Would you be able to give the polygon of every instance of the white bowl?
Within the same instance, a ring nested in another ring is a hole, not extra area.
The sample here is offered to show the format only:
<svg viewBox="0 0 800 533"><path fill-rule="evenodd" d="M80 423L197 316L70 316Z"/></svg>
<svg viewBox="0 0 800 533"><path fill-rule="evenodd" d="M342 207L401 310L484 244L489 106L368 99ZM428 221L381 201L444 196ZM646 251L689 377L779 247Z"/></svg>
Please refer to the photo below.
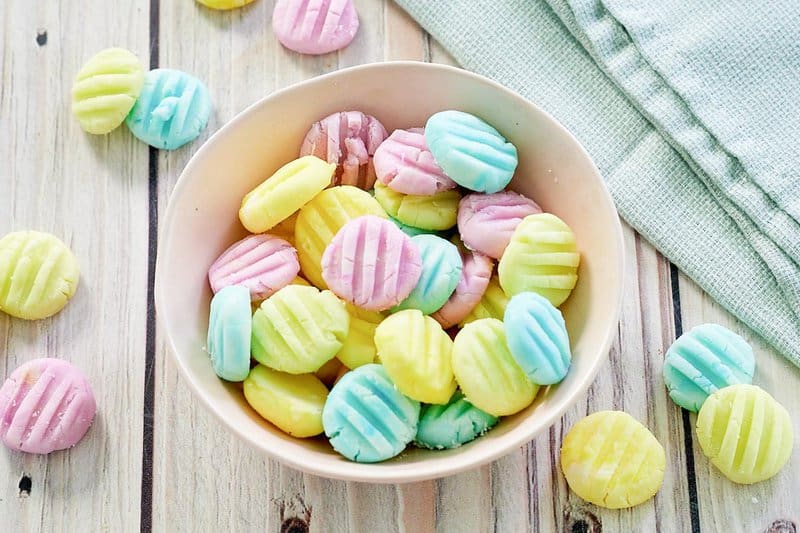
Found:
<svg viewBox="0 0 800 533"><path fill-rule="evenodd" d="M259 450L291 467L325 477L372 482L404 482L440 477L476 467L505 455L547 429L585 392L608 353L615 334L621 303L623 271L623 241L618 215L596 167L576 139L547 113L513 92L485 78L457 68L417 62L390 62L353 67L315 78L271 94L239 114L201 147L186 167L172 193L160 234L155 287L156 310L174 359L198 399L231 431ZM519 165L511 188L534 199L545 210L560 216L575 232L582 257L576 289L562 308L572 344L573 363L563 383L541 390L534 404L517 414L504 418L488 434L460 448L443 451L422 450L411 446L400 456L380 464L353 464L335 453L323 437L302 440L290 437L261 418L244 400L240 385L223 382L214 374L205 348L210 296L206 269L223 250L246 233L236 217L242 196L281 166L297 157L302 139L312 123L333 112L353 109L376 116L390 130L424 125L430 115L440 110L457 109L477 114L498 129L519 149Z"/></svg>

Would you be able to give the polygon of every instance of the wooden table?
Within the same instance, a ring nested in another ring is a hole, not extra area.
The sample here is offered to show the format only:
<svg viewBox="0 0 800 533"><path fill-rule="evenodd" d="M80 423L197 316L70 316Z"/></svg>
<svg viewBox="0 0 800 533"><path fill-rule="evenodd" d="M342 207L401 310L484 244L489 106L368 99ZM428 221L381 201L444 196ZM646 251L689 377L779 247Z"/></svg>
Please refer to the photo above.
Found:
<svg viewBox="0 0 800 533"><path fill-rule="evenodd" d="M242 109L271 91L337 68L373 61L412 59L452 63L451 57L389 0L357 0L362 26L355 42L341 53L305 58L282 49L270 31L271 0L261 0L234 12L220 13L199 7L191 0L86 0L82 1L6 0L2 3L2 80L0 100L0 234L25 228L51 231L69 243L82 264L82 283L66 310L50 320L26 322L0 315L0 376L34 357L50 356L70 359L86 371L98 397L99 415L85 440L72 450L41 457L0 450L0 532L188 531L379 532L580 531L796 531L795 518L800 510L799 453L774 480L752 486L737 486L726 480L702 456L693 433L695 416L677 409L668 398L660 375L664 352L676 335L698 323L715 321L731 327L753 342L759 360L755 380L787 407L800 428L799 371L735 321L628 226L624 226L627 272L624 307L618 337L592 388L558 423L527 445L489 466L441 480L396 486L347 483L306 475L264 458L235 439L195 401L173 365L156 324L152 301L153 272L158 224L179 173L201 142ZM69 92L74 74L88 57L111 45L131 48L147 65L184 69L208 83L216 110L201 139L175 152L155 151L134 139L124 127L103 138L83 134L69 112ZM644 422L665 446L669 462L663 487L654 499L630 511L608 511L586 504L569 491L556 464L562 435L582 416L601 409L623 409Z"/></svg>

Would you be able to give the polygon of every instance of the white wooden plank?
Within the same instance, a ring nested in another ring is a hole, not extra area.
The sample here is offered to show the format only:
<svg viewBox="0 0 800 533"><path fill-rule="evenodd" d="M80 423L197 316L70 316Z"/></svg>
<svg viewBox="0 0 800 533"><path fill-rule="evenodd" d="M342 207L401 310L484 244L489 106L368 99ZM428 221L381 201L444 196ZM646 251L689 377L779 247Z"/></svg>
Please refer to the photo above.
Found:
<svg viewBox="0 0 800 533"><path fill-rule="evenodd" d="M796 447L789 462L779 474L770 480L749 486L737 485L728 480L705 458L698 444L694 430L697 416L691 415L700 522L702 529L707 531L722 530L765 531L774 523L777 531L794 531L800 512L800 501L797 497L800 481L796 472L800 466L800 454ZM756 368L754 383L764 389L786 408L791 416L796 434L800 424L800 397L797 393L796 383L800 373L798 369L718 305L693 282L681 273L680 278L680 295L683 330L687 331L697 325L710 322L717 323L729 328L741 335L753 346L756 357ZM794 525L794 529L781 530L778 526L783 521Z"/></svg>
<svg viewBox="0 0 800 533"><path fill-rule="evenodd" d="M233 528L240 527L236 513L242 496L251 501L265 501L264 507L251 508L249 525L264 524L272 531L293 518L307 521L312 531L397 531L398 496L394 487L339 482L302 474L265 459L230 436L195 403L166 357L166 347L160 346L158 372L154 516L154 528L178 523L188 531L222 527ZM370 1L357 3L363 26L353 44L342 52L319 57L304 56L282 49L263 22L271 16L272 2L258 2L240 13L212 13L187 3L162 5L161 34L170 35L174 28L183 28L184 42L170 40L161 44L161 65L185 69L206 81L215 99L216 112L206 135L265 93L343 66L381 60L385 57L421 55L423 41L421 32L392 4ZM160 157L160 206L163 211L175 178L199 144L199 139L192 147ZM194 468L206 450L226 449L225 457L216 463L211 479L199 479ZM220 481L230 479L236 470L239 495L219 493L216 488ZM216 53L210 57L197 57L195 42L213 42ZM382 42L384 25L392 27L398 42L397 46L385 48ZM417 51L404 48L402 24L415 35ZM249 83L239 84L234 81L246 78ZM197 505L203 501L215 501L210 505Z"/></svg>
<svg viewBox="0 0 800 533"><path fill-rule="evenodd" d="M609 531L639 531L656 530L666 523L688 528L689 498L683 456L683 435L680 415L671 405L660 377L659 362L672 338L672 314L669 266L650 246L625 225L626 265L625 296L618 337L612 348L609 363L602 368L585 398L579 401L549 432L534 440L530 447L530 468L531 475L530 506L532 530L590 530L596 524ZM655 498L633 509L620 511L606 510L584 502L567 489L559 464L559 449L564 435L575 422L590 413L608 409L624 410L645 424L665 447L668 458L664 484Z"/></svg>
<svg viewBox="0 0 800 533"><path fill-rule="evenodd" d="M207 412L193 396L173 365L159 329L156 368L153 492L153 530L158 531L277 531L281 511L288 516L296 509L300 514L302 505L294 499L295 494L302 491L302 479L295 475L274 477L277 467L242 443ZM272 7L271 2L259 1L244 9L225 12L209 10L192 1L161 2L159 66L184 70L196 76L208 86L214 105L214 113L200 139L176 151L159 153L159 212L163 214L170 193L181 171L191 156L211 134L238 112L273 89L275 81L274 74L278 68L272 36L265 34Z"/></svg>
<svg viewBox="0 0 800 533"><path fill-rule="evenodd" d="M83 133L70 113L69 98L73 78L85 60L110 45L128 47L146 62L148 51L148 9L122 0L83 3L80 9L62 8L62 3L7 0L1 7L0 159L5 163L0 175L0 235L13 230L38 229L56 234L72 248L81 266L81 280L76 295L61 313L47 320L28 322L0 315L0 376L5 376L20 364L38 357L56 357L71 361L83 370L94 388L99 414L85 438L73 449L40 457L0 450L0 529L7 531L132 531L138 529L140 488L147 273L147 149L127 132L124 126L108 136L94 137ZM18 486L23 473L31 479L30 495L20 497Z"/></svg>

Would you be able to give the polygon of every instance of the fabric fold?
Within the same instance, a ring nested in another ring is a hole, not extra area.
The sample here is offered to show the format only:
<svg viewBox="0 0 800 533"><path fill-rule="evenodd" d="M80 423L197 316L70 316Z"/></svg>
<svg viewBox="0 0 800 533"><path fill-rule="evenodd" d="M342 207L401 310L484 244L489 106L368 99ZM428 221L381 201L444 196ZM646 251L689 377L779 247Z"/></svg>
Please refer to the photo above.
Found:
<svg viewBox="0 0 800 533"><path fill-rule="evenodd" d="M696 62L712 58L724 64L725 84L735 84L738 76L750 77L752 73L728 72L725 65L745 61L747 53L764 54L764 49L749 50L747 40L738 38L729 52L720 43L719 28L707 28L696 39L687 33L698 28L684 20L693 10L670 0L649 11L620 0L533 0L523 3L512 0L458 0L436 3L423 0L396 0L466 68L500 81L550 112L579 138L600 167L622 216L714 298L796 364L800 365L800 264L799 185L800 134L795 131L800 121L798 113L779 124L782 132L768 131L762 136L773 145L759 157L760 135L746 128L763 127L770 114L758 108L753 121L743 120L741 110L709 116L716 106L733 106L736 87L714 88L712 80L720 78L718 63L705 76ZM771 61L784 85L779 91L792 93L800 77L785 76L799 65L800 55L786 57L797 45L784 35ZM780 28L800 28L800 8L780 0L787 17ZM739 14L726 18L714 15L714 23L742 24ZM745 91L764 86L764 80L747 80L741 83ZM724 13L727 4L703 1L703 10L712 4ZM781 94L775 109L782 112L789 101ZM712 41L713 55L706 52L703 38ZM664 53L667 38L679 41ZM748 94L742 106L758 103ZM766 68L762 63L756 71L760 76Z"/></svg>

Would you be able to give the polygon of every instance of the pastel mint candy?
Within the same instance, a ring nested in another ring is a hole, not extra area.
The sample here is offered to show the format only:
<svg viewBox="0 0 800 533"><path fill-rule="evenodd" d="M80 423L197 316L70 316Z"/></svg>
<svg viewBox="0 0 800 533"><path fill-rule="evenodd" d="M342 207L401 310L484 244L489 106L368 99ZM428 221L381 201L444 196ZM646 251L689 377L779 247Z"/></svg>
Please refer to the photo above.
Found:
<svg viewBox="0 0 800 533"><path fill-rule="evenodd" d="M447 404L441 405L433 404L424 406L421 411L415 442L419 446L432 449L443 449L456 448L481 436L494 426L497 422L498 418L483 411L468 402L461 391L456 391Z"/></svg>
<svg viewBox="0 0 800 533"><path fill-rule="evenodd" d="M478 192L495 193L504 189L512 179L518 163L517 148L505 139L496 129L481 119L471 114L453 110L438 112L429 118L425 127L425 140L436 161L448 177L463 187Z"/></svg>
<svg viewBox="0 0 800 533"><path fill-rule="evenodd" d="M512 297L505 308L504 321L507 345L514 359L530 380L539 385L548 385L557 383L563 380L567 373L570 365L571 355L568 335L563 317L560 311L551 304L547 298L532 292L523 292Z"/></svg>
<svg viewBox="0 0 800 533"><path fill-rule="evenodd" d="M736 384L751 384L755 368L755 361L752 348L741 336L718 324L702 324L680 336L668 349L663 368L663 377L671 399L678 405L690 411L697 412L709 396L718 390Z"/></svg>
<svg viewBox="0 0 800 533"><path fill-rule="evenodd" d="M131 132L142 141L156 148L174 150L198 137L207 124L211 113L211 102L207 87L196 78L184 72L170 69L156 69L148 72L145 76L144 83L136 103L126 118L126 123Z"/></svg>
<svg viewBox="0 0 800 533"><path fill-rule="evenodd" d="M378 364L368 364L346 373L331 390L323 408L322 421L325 433L334 449L348 459L359 462L372 463L389 459L401 453L416 435L420 408L420 404L399 392L382 366Z"/></svg>
<svg viewBox="0 0 800 533"><path fill-rule="evenodd" d="M231 285L223 288L215 294L211 302L208 332L207 347L215 373L221 378L233 382L243 381L248 375L250 368L251 333L252 327L250 290L246 286L236 285Z"/></svg>
<svg viewBox="0 0 800 533"><path fill-rule="evenodd" d="M392 312L408 309L418 309L424 314L430 314L442 307L453 293L461 277L463 265L460 254L456 246L443 238L433 235L419 235L411 238L412 243L418 247L422 260L422 272L416 285L407 298L391 309Z"/></svg>

